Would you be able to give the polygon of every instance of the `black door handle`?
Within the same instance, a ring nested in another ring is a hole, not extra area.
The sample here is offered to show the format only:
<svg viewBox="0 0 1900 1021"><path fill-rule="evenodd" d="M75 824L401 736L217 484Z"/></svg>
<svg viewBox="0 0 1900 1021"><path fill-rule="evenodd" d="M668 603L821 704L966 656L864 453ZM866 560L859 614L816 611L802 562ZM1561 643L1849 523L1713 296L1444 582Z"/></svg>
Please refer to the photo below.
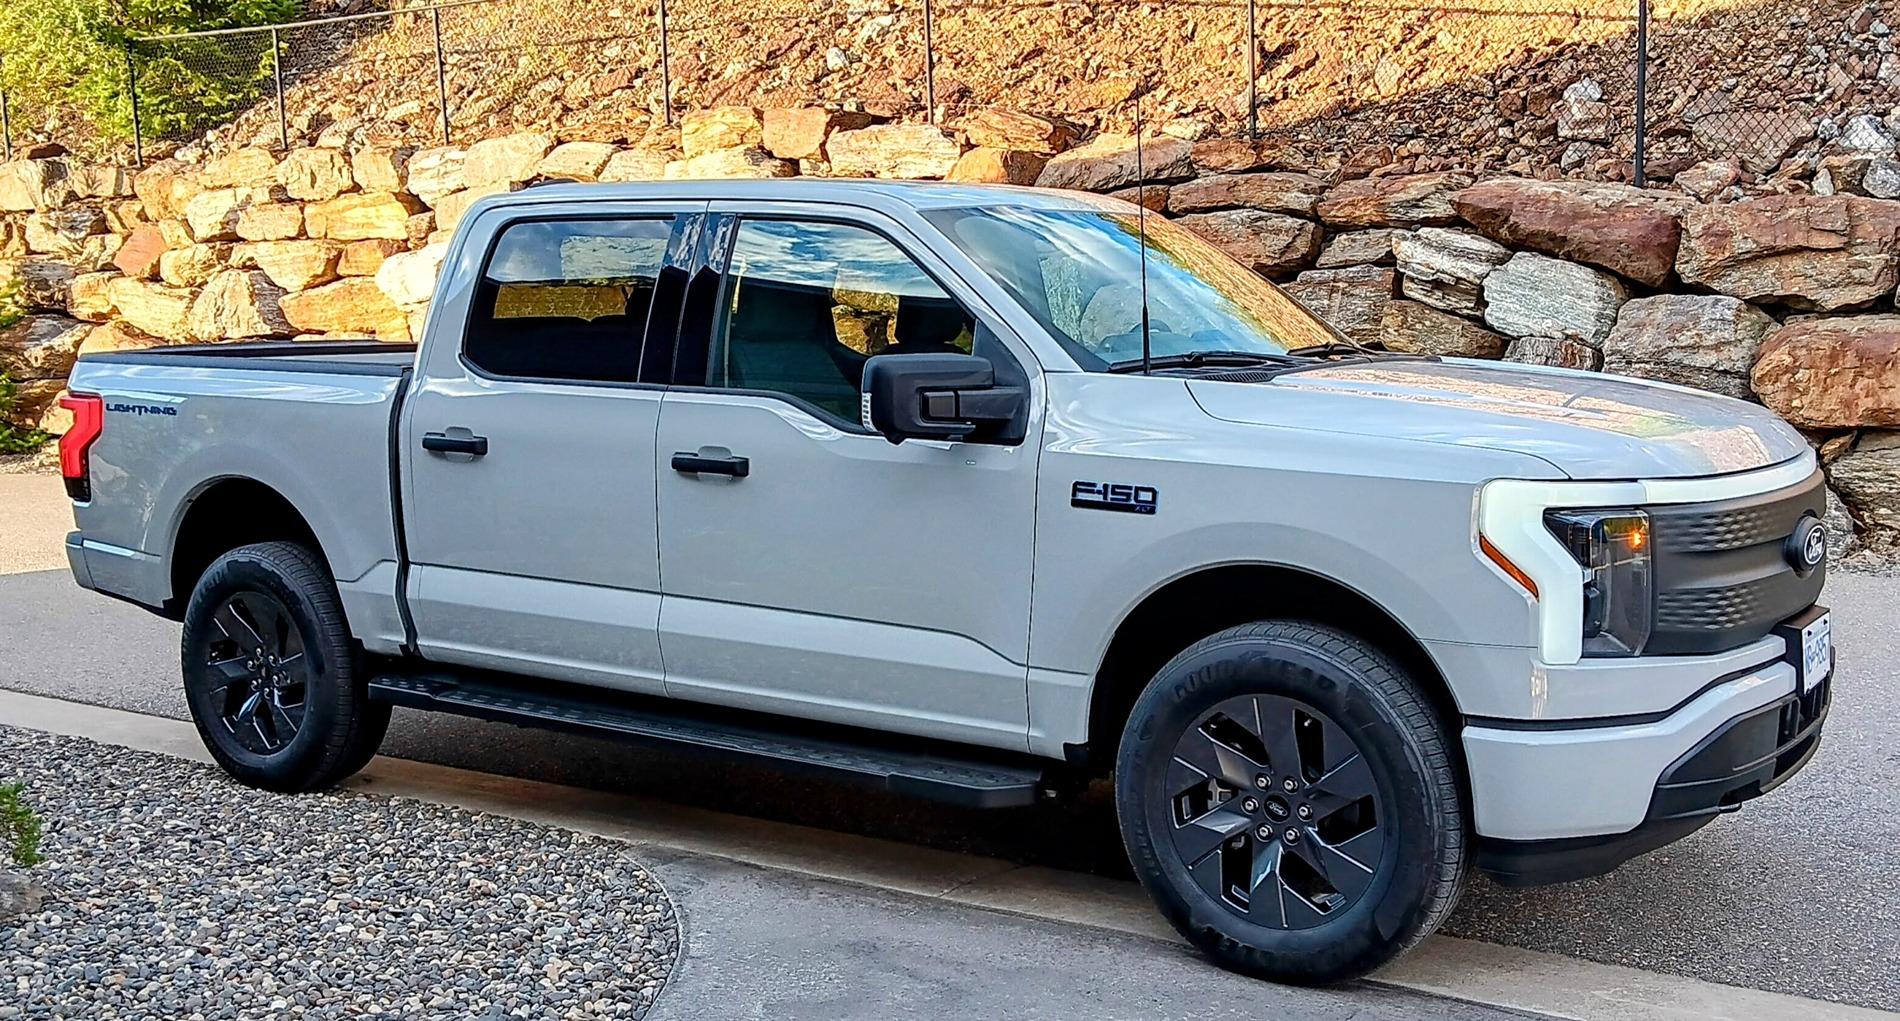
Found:
<svg viewBox="0 0 1900 1021"><path fill-rule="evenodd" d="M425 450L441 453L458 453L479 457L488 453L488 441L486 437L479 436L457 437L437 432L429 432L424 435L422 445Z"/></svg>
<svg viewBox="0 0 1900 1021"><path fill-rule="evenodd" d="M674 470L687 474L717 474L740 478L749 476L749 459L741 456L713 457L703 457L692 453L680 452L672 456L671 465Z"/></svg>

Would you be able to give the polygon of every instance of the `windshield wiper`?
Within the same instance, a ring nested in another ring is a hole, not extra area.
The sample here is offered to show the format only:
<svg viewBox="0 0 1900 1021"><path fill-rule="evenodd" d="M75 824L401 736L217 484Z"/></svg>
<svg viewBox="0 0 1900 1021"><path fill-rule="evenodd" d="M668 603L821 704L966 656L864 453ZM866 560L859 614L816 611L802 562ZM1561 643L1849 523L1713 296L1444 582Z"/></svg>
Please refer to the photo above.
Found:
<svg viewBox="0 0 1900 1021"><path fill-rule="evenodd" d="M1197 350L1183 353L1151 357L1146 363L1140 358L1115 362L1108 365L1106 371L1113 373L1122 373L1143 370L1145 364L1154 368L1191 368L1205 366L1236 365L1250 365L1265 362L1288 364L1300 360L1291 353L1256 352L1223 350Z"/></svg>
<svg viewBox="0 0 1900 1021"><path fill-rule="evenodd" d="M1378 357L1395 353L1347 341L1339 340L1295 348L1288 351L1289 355L1299 358L1312 358L1336 355L1350 355Z"/></svg>

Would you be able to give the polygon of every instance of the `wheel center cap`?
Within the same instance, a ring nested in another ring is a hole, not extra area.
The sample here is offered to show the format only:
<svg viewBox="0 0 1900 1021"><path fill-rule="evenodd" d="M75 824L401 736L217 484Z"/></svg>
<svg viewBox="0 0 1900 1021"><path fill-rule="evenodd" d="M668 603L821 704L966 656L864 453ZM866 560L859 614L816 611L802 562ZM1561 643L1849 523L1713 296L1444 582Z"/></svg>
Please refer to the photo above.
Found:
<svg viewBox="0 0 1900 1021"><path fill-rule="evenodd" d="M1275 796L1266 799L1264 809L1267 816L1276 822L1286 820L1291 813L1288 803L1282 798Z"/></svg>

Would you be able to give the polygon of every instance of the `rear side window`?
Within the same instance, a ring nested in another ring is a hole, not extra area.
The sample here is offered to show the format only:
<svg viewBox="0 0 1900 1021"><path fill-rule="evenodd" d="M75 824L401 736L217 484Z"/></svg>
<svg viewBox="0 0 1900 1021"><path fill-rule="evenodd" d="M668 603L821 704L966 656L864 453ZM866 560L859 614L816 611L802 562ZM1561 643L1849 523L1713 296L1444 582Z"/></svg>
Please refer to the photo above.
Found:
<svg viewBox="0 0 1900 1021"><path fill-rule="evenodd" d="M667 217L647 219L520 222L503 231L484 270L464 344L465 357L478 369L493 375L539 379L630 383L637 379L641 342L675 220Z"/></svg>
<svg viewBox="0 0 1900 1021"><path fill-rule="evenodd" d="M715 332L707 385L785 394L847 423L859 423L860 387L865 362L874 355L918 353L971 353L974 330L972 317L903 251L883 236L863 228L835 223L755 220L741 222L730 256L726 296Z"/></svg>

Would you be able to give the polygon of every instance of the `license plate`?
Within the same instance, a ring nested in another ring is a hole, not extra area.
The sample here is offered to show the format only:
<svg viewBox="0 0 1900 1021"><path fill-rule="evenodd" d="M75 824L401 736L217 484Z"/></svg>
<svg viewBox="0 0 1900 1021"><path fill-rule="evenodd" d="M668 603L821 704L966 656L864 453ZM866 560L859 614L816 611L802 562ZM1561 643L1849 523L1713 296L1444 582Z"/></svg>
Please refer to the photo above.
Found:
<svg viewBox="0 0 1900 1021"><path fill-rule="evenodd" d="M1829 616L1824 613L1801 629L1801 692L1806 694L1827 678L1832 666L1831 629Z"/></svg>

